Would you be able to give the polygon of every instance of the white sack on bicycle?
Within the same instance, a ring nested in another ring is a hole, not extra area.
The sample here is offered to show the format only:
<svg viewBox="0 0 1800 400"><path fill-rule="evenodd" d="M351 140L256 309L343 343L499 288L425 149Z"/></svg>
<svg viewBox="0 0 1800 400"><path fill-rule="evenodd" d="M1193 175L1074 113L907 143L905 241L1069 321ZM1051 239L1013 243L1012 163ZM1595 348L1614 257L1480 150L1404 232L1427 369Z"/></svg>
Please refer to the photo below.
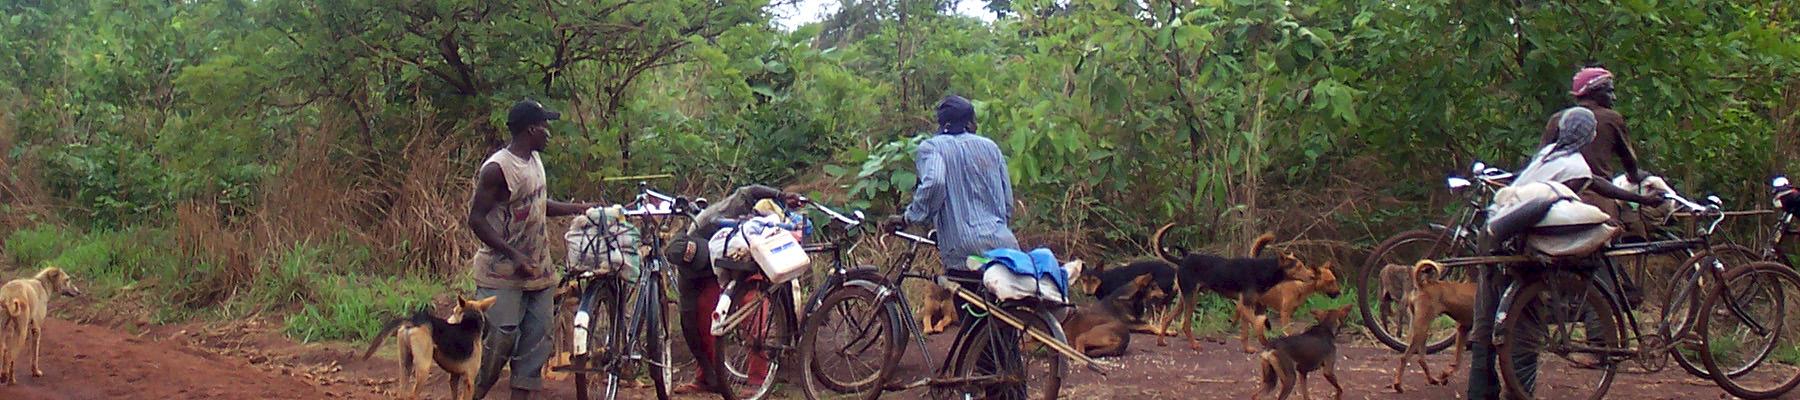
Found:
<svg viewBox="0 0 1800 400"><path fill-rule="evenodd" d="M603 275L623 271L623 278L634 283L639 273L640 258L638 229L622 218L622 206L604 208L596 207L574 218L564 236L567 246L567 263L570 268L579 271L591 271Z"/></svg>
<svg viewBox="0 0 1800 400"><path fill-rule="evenodd" d="M1556 181L1521 183L1498 190L1488 211L1490 223L1507 217L1530 204L1548 199L1555 201L1527 234L1526 243L1532 249L1547 256L1558 257L1581 256L1597 251L1607 243L1619 232L1619 228L1608 224L1610 216L1597 207L1582 202L1574 190Z"/></svg>

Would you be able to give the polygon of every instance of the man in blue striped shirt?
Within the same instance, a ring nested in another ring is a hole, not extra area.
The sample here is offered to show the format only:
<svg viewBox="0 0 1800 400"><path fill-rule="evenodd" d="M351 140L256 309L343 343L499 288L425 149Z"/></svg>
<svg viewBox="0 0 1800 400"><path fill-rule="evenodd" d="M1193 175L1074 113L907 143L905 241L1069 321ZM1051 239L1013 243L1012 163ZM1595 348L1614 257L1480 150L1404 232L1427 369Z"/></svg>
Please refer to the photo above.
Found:
<svg viewBox="0 0 1800 400"><path fill-rule="evenodd" d="M966 258L999 248L1018 249L1017 241L1009 226L1013 208L1012 187L1004 157L994 142L975 133L975 109L967 99L952 95L942 100L936 108L939 133L920 144L915 155L919 184L899 226L904 226L906 222L929 223L936 229L940 254L947 276L980 282L982 272L968 269ZM981 372L992 373L995 365L1019 365L1021 361L1017 346L990 346L976 364ZM987 385L986 399L1024 399L1025 383ZM963 312L960 338L969 335L979 324L972 308L963 307L959 299L956 307ZM994 331L996 343L1018 343L1019 331L1001 323ZM982 284L963 285L969 290L984 294L987 290Z"/></svg>
<svg viewBox="0 0 1800 400"><path fill-rule="evenodd" d="M920 180L912 202L906 209L904 216L907 222L929 223L937 230L940 255L946 270L966 270L965 258L999 248L1019 248L1016 239L1009 226L1013 208L1013 191L1005 159L994 141L974 133L974 107L967 99L952 95L941 101L936 112L940 132L919 145L915 156L917 172Z"/></svg>

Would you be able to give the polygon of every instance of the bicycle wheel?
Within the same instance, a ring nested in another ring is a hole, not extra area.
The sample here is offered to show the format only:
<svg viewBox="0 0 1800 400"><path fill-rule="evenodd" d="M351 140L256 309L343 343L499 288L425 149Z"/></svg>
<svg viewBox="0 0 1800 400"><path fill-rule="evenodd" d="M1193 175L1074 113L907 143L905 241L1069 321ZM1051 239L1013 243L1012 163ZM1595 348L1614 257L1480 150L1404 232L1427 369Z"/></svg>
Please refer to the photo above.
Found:
<svg viewBox="0 0 1800 400"><path fill-rule="evenodd" d="M735 299L731 313L748 312L747 317L716 339L716 352L721 362L718 369L725 378L729 391L739 400L761 400L771 393L794 325L791 293L784 285L773 290L762 290L763 285L754 285L744 291L743 299ZM755 297L770 296L765 300Z"/></svg>
<svg viewBox="0 0 1800 400"><path fill-rule="evenodd" d="M1664 338L1679 341L1690 341L1697 344L1699 338L1693 333L1701 303L1704 299L1700 277L1705 276L1703 268L1714 268L1713 260L1720 262L1729 270L1736 266L1747 265L1755 260L1755 254L1742 246L1722 245L1694 255L1680 265L1672 275L1672 280L1665 288L1671 292L1663 297L1661 316ZM1710 374L1700 360L1699 347L1683 345L1677 345L1669 352L1677 365L1690 375L1701 378L1710 378Z"/></svg>
<svg viewBox="0 0 1800 400"><path fill-rule="evenodd" d="M903 331L896 321L895 301L878 302L877 294L861 286L839 286L824 297L818 308L808 315L801 330L798 359L804 378L803 389L808 400L818 400L827 390L839 393L868 393L869 400L880 396L881 384L898 363L903 350Z"/></svg>
<svg viewBox="0 0 1800 400"><path fill-rule="evenodd" d="M1358 291L1357 302L1362 318L1363 324L1378 341L1396 351L1405 351L1410 339L1409 327L1411 318L1404 303L1405 293L1411 289L1410 274L1391 275L1385 280L1381 271L1389 265L1399 265L1409 268L1421 259L1438 259L1465 255L1471 251L1468 245L1447 241L1449 234L1442 230L1423 229L1403 232L1386 239L1372 251L1358 274L1356 285ZM1425 351L1432 354L1447 348L1454 343L1455 322L1446 316L1433 322L1433 333ZM1462 280L1466 274L1455 268L1445 280Z"/></svg>
<svg viewBox="0 0 1800 400"><path fill-rule="evenodd" d="M1067 362L1061 354L1047 348L1031 349L1023 332L989 316L977 322L985 325L975 332L961 352L955 374L961 378L988 377L992 379L970 385L986 393L985 398L999 400L1053 400L1058 398L1062 381L1067 375ZM1007 307L1006 312L1031 326L1050 334L1060 341L1066 341L1056 320L1048 312L1022 307Z"/></svg>
<svg viewBox="0 0 1800 400"><path fill-rule="evenodd" d="M1700 310L1696 327L1701 334L1701 359L1708 371L1726 371L1731 373L1714 373L1711 378L1723 389L1734 396L1750 399L1768 399L1784 395L1800 383L1800 344L1789 320L1795 317L1786 312L1786 299L1800 294L1800 276L1787 266L1772 262L1757 262L1728 271L1724 279L1725 283L1707 297Z"/></svg>
<svg viewBox="0 0 1800 400"><path fill-rule="evenodd" d="M590 283L593 296L576 316L574 322L577 327L584 325L586 329L575 328L570 337L576 341L570 365L575 368L574 378L577 400L610 399L616 397L616 387L603 377L606 367L612 363L612 344L616 343L618 322L623 302L619 294L620 281L609 278L600 278ZM585 325L581 313L586 312Z"/></svg>
<svg viewBox="0 0 1800 400"><path fill-rule="evenodd" d="M673 382L673 368L672 345L668 332L664 294L661 287L662 280L654 277L644 277L649 280L644 282L635 305L636 315L639 320L632 331L636 336L632 342L642 349L642 353L633 353L632 358L638 361L637 365L651 378L653 388L659 400L668 400L671 395L671 382Z"/></svg>
<svg viewBox="0 0 1800 400"><path fill-rule="evenodd" d="M1499 372L1508 398L1531 398L1531 393L1554 393L1557 399L1602 399L1615 378L1619 358L1609 353L1622 349L1623 325L1619 305L1596 281L1572 273L1555 272L1526 284L1516 292L1509 307L1497 322L1494 340Z"/></svg>

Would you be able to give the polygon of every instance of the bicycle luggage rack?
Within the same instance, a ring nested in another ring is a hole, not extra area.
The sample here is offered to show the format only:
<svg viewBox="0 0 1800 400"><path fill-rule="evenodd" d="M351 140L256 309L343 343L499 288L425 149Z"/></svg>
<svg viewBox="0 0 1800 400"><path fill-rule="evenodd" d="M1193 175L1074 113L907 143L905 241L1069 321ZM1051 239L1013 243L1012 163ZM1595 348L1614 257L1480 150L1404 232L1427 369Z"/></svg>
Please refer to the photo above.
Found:
<svg viewBox="0 0 1800 400"><path fill-rule="evenodd" d="M1024 332L1033 339L1045 345L1066 357L1084 366L1091 371L1105 376L1107 368L1117 368L1115 365L1090 358L1066 343L1034 327L1028 327L1020 320L994 306L974 293L962 288L960 284L954 282L943 276L938 276L936 283L976 307L988 312L999 320Z"/></svg>

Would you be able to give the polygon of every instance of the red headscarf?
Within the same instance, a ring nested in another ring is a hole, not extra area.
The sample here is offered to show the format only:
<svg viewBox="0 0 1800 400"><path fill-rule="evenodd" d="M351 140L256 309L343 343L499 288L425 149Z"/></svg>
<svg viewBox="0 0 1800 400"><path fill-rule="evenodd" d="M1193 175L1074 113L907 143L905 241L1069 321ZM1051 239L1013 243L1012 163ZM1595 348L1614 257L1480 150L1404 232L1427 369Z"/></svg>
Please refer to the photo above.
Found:
<svg viewBox="0 0 1800 400"><path fill-rule="evenodd" d="M1613 74L1608 70L1601 68L1585 68L1576 73L1572 80L1570 94L1579 98L1597 88L1612 85Z"/></svg>

